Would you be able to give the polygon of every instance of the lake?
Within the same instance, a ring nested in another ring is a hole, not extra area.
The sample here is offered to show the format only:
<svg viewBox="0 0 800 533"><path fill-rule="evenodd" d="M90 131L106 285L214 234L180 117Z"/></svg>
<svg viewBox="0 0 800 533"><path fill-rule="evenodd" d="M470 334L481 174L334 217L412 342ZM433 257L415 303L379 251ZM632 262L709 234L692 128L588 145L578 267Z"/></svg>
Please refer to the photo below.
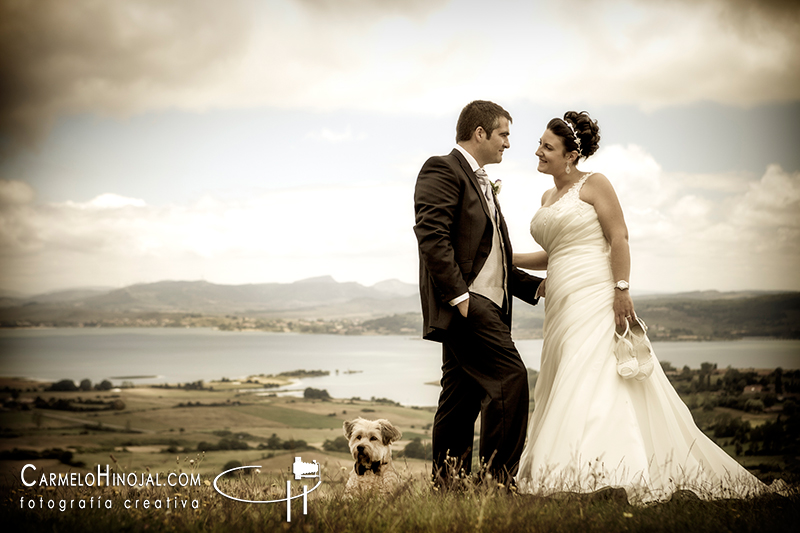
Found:
<svg viewBox="0 0 800 533"><path fill-rule="evenodd" d="M94 383L107 379L118 385L125 379L138 384L207 381L223 378L236 379L256 374L274 374L298 369L331 371L330 376L305 379L293 386L294 391L309 387L325 389L334 397L388 398L406 405L428 406L437 404L439 387L427 383L439 381L441 351L440 344L401 336L348 336L253 332L226 332L210 329L130 328L58 329L0 330L0 376L26 377L39 380L90 379ZM738 341L654 343L654 349L660 361L669 361L675 367L699 368L702 362L716 363L719 367L800 369L800 340L747 339ZM527 366L538 371L542 340L521 340L515 342Z"/></svg>

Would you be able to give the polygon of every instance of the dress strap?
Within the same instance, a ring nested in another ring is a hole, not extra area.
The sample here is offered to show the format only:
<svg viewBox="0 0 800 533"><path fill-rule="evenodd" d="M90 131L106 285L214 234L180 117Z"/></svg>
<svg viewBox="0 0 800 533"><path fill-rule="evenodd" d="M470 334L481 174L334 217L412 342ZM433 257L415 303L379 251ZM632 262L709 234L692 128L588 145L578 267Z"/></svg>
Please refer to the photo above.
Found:
<svg viewBox="0 0 800 533"><path fill-rule="evenodd" d="M595 173L594 171L590 171L581 178L577 183L575 188L579 193L588 178Z"/></svg>

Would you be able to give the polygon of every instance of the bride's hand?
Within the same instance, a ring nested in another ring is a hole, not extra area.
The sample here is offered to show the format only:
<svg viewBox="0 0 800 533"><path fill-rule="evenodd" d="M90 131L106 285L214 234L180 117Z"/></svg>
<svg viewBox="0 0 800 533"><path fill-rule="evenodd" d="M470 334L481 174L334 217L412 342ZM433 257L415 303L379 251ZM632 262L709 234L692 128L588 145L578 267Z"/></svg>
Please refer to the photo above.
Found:
<svg viewBox="0 0 800 533"><path fill-rule="evenodd" d="M625 325L626 320L634 320L636 317L632 300L629 290L621 290L615 289L614 312L616 325L621 327Z"/></svg>

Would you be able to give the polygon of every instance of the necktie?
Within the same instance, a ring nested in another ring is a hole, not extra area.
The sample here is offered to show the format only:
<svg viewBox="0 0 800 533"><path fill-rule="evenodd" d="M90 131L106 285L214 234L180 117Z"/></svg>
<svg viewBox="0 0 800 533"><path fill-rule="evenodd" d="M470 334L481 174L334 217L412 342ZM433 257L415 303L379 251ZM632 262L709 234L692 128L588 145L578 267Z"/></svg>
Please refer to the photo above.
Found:
<svg viewBox="0 0 800 533"><path fill-rule="evenodd" d="M483 168L480 168L475 171L476 176L477 176L482 188L488 204L491 213L494 218L496 218L496 211L493 192L491 187L491 183L488 178L488 174L486 172Z"/></svg>
<svg viewBox="0 0 800 533"><path fill-rule="evenodd" d="M494 194L491 183L486 172L483 168L479 168L475 173L484 192L492 219L494 232L493 241L499 244L496 251L490 254L488 261L494 256L496 258L494 262L498 270L496 274L499 278L502 289L502 293L490 299L500 307L504 308L506 300L506 273L507 265L505 261L500 258L505 257L505 246L500 231L500 222L494 198Z"/></svg>

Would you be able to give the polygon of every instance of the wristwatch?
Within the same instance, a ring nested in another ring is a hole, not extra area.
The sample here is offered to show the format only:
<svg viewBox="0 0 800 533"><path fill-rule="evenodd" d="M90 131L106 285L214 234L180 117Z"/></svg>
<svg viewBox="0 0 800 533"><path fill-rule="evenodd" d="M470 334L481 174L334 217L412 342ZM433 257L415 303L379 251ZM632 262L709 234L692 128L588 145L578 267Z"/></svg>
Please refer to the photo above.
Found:
<svg viewBox="0 0 800 533"><path fill-rule="evenodd" d="M621 280L616 282L615 287L616 289L623 290L628 290L630 287L630 283L624 280Z"/></svg>

